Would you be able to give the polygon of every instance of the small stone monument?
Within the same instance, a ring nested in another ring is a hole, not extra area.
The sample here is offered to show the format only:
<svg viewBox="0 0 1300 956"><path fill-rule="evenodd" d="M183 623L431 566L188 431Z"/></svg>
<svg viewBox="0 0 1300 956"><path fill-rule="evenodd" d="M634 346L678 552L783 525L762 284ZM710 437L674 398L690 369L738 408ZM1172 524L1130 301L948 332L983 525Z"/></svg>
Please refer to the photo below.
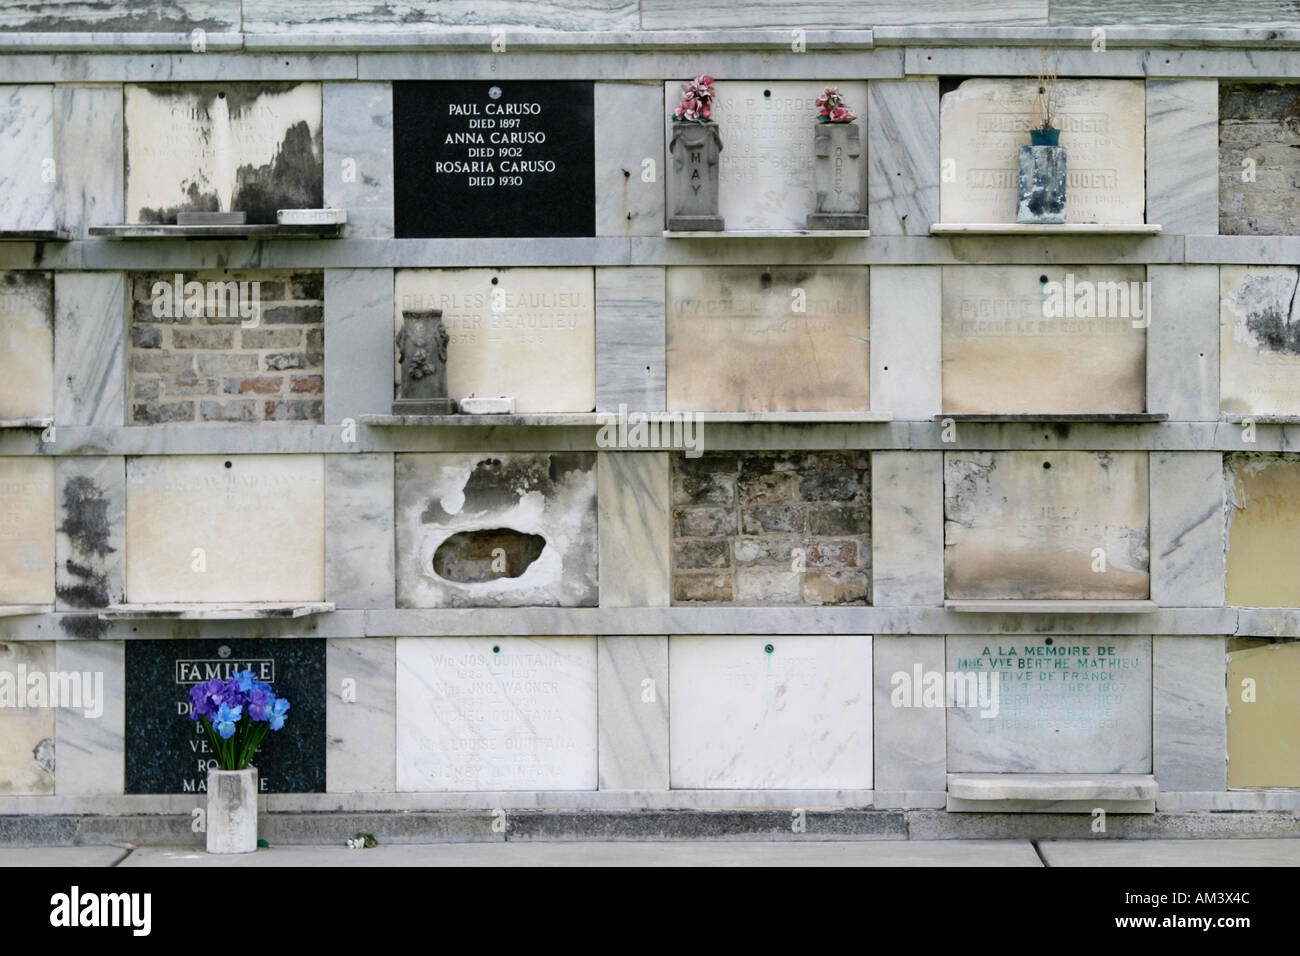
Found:
<svg viewBox="0 0 1300 956"><path fill-rule="evenodd" d="M705 74L683 84L682 103L674 110L670 146L672 169L669 184L670 207L668 211L667 226L670 231L722 231L725 227L723 218L719 214L719 167L722 144L719 128L712 118L713 78Z"/></svg>
<svg viewBox="0 0 1300 956"><path fill-rule="evenodd" d="M441 310L403 311L403 325L395 338L401 374L392 410L395 415L441 415L458 413L456 400L448 398L446 370L449 336L443 322Z"/></svg>
<svg viewBox="0 0 1300 956"><path fill-rule="evenodd" d="M844 101L837 87L828 87L816 101L820 114L814 128L814 178L817 209L806 218L809 230L866 230L868 216L862 211L861 136L855 116Z"/></svg>

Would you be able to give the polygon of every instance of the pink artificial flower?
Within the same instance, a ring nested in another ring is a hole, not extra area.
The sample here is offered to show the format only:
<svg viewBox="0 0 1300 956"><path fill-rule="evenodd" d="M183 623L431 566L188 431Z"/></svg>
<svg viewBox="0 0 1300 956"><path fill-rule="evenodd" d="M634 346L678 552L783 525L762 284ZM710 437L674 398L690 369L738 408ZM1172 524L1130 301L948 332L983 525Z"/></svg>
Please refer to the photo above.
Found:
<svg viewBox="0 0 1300 956"><path fill-rule="evenodd" d="M833 122L850 122L855 118L849 108L842 106L838 106L830 111L829 118Z"/></svg>

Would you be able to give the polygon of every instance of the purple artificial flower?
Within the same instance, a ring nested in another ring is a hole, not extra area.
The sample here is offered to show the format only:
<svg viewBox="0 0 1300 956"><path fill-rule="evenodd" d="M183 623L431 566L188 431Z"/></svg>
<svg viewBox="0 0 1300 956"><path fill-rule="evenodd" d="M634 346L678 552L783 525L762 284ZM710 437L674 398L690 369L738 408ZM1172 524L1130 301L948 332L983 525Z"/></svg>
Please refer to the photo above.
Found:
<svg viewBox="0 0 1300 956"><path fill-rule="evenodd" d="M225 694L225 686L223 682L216 678L197 684L191 688L189 696L191 707L191 719L197 721L202 717L210 717L226 699Z"/></svg>

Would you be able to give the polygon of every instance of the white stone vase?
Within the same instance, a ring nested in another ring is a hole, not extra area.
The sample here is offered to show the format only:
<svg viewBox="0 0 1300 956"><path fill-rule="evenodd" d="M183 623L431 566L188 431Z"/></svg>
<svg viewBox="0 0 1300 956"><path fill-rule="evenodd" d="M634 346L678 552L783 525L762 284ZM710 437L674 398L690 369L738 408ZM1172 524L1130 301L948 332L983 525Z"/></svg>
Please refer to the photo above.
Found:
<svg viewBox="0 0 1300 956"><path fill-rule="evenodd" d="M814 124L814 185L816 197L816 210L808 215L807 224L809 229L865 230L868 224L862 201L862 150L860 129L856 122L842 123L819 123Z"/></svg>
<svg viewBox="0 0 1300 956"><path fill-rule="evenodd" d="M255 766L233 772L209 768L207 775L206 847L209 853L231 854L255 852L257 848L257 813L258 775Z"/></svg>

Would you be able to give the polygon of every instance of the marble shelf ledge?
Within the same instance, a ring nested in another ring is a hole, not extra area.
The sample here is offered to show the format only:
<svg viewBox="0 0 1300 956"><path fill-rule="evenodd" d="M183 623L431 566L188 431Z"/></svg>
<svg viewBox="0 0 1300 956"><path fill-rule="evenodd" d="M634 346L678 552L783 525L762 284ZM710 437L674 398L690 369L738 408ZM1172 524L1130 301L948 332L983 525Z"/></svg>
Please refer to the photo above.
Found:
<svg viewBox="0 0 1300 956"><path fill-rule="evenodd" d="M823 230L796 229L792 230L723 230L719 231L691 230L663 230L663 238L680 239L694 238L703 239L756 238L813 238L864 239L870 236L870 230Z"/></svg>
<svg viewBox="0 0 1300 956"><path fill-rule="evenodd" d="M1240 424L1250 421L1260 425L1291 425L1300 424L1300 415L1278 415L1262 414L1228 413L1223 416L1223 421L1228 424Z"/></svg>
<svg viewBox="0 0 1300 956"><path fill-rule="evenodd" d="M1005 223L935 223L930 226L930 235L988 235L997 234L1020 235L1157 235L1163 230L1160 225L1136 223L1132 224L1097 224L1093 223L1035 224Z"/></svg>
<svg viewBox="0 0 1300 956"><path fill-rule="evenodd" d="M215 602L210 603L131 603L112 605L98 613L99 620L242 620L265 619L295 619L317 614L334 612L334 602Z"/></svg>
<svg viewBox="0 0 1300 956"><path fill-rule="evenodd" d="M637 424L641 422L667 424L689 420L702 423L750 424L890 423L894 419L888 412L669 412L659 411L647 412L629 411L624 413L609 412L455 415L400 415L364 414L359 417L360 424L373 427L475 427L494 426L531 427L600 426L622 422Z"/></svg>
<svg viewBox="0 0 1300 956"><path fill-rule="evenodd" d="M1167 421L1169 417L1168 413L1148 412L1116 413L1042 413L941 413L935 416L935 421L951 419L957 422L988 423L1154 423Z"/></svg>
<svg viewBox="0 0 1300 956"><path fill-rule="evenodd" d="M952 599L944 601L944 607L948 610L959 613L1102 614L1145 614L1158 610L1158 605L1152 600L1029 600L1001 599L983 600Z"/></svg>
<svg viewBox="0 0 1300 956"><path fill-rule="evenodd" d="M15 242L39 242L50 241L63 242L71 240L72 234L65 230L53 230L31 229L29 230L0 230L0 241Z"/></svg>
<svg viewBox="0 0 1300 956"><path fill-rule="evenodd" d="M0 419L0 429L18 429L43 430L54 424L54 419L52 418L32 418L10 419Z"/></svg>
<svg viewBox="0 0 1300 956"><path fill-rule="evenodd" d="M1135 773L1070 774L1047 773L951 773L947 775L949 797L973 801L1040 800L1060 801L1081 800L1154 801L1159 793L1154 775Z"/></svg>
<svg viewBox="0 0 1300 956"><path fill-rule="evenodd" d="M91 236L118 239L198 238L218 239L263 238L340 238L347 224L313 224L291 225L268 223L266 224L218 225L132 224L93 226L88 230Z"/></svg>
<svg viewBox="0 0 1300 956"><path fill-rule="evenodd" d="M0 605L0 618L53 613L55 605L51 604L21 604L17 605Z"/></svg>

